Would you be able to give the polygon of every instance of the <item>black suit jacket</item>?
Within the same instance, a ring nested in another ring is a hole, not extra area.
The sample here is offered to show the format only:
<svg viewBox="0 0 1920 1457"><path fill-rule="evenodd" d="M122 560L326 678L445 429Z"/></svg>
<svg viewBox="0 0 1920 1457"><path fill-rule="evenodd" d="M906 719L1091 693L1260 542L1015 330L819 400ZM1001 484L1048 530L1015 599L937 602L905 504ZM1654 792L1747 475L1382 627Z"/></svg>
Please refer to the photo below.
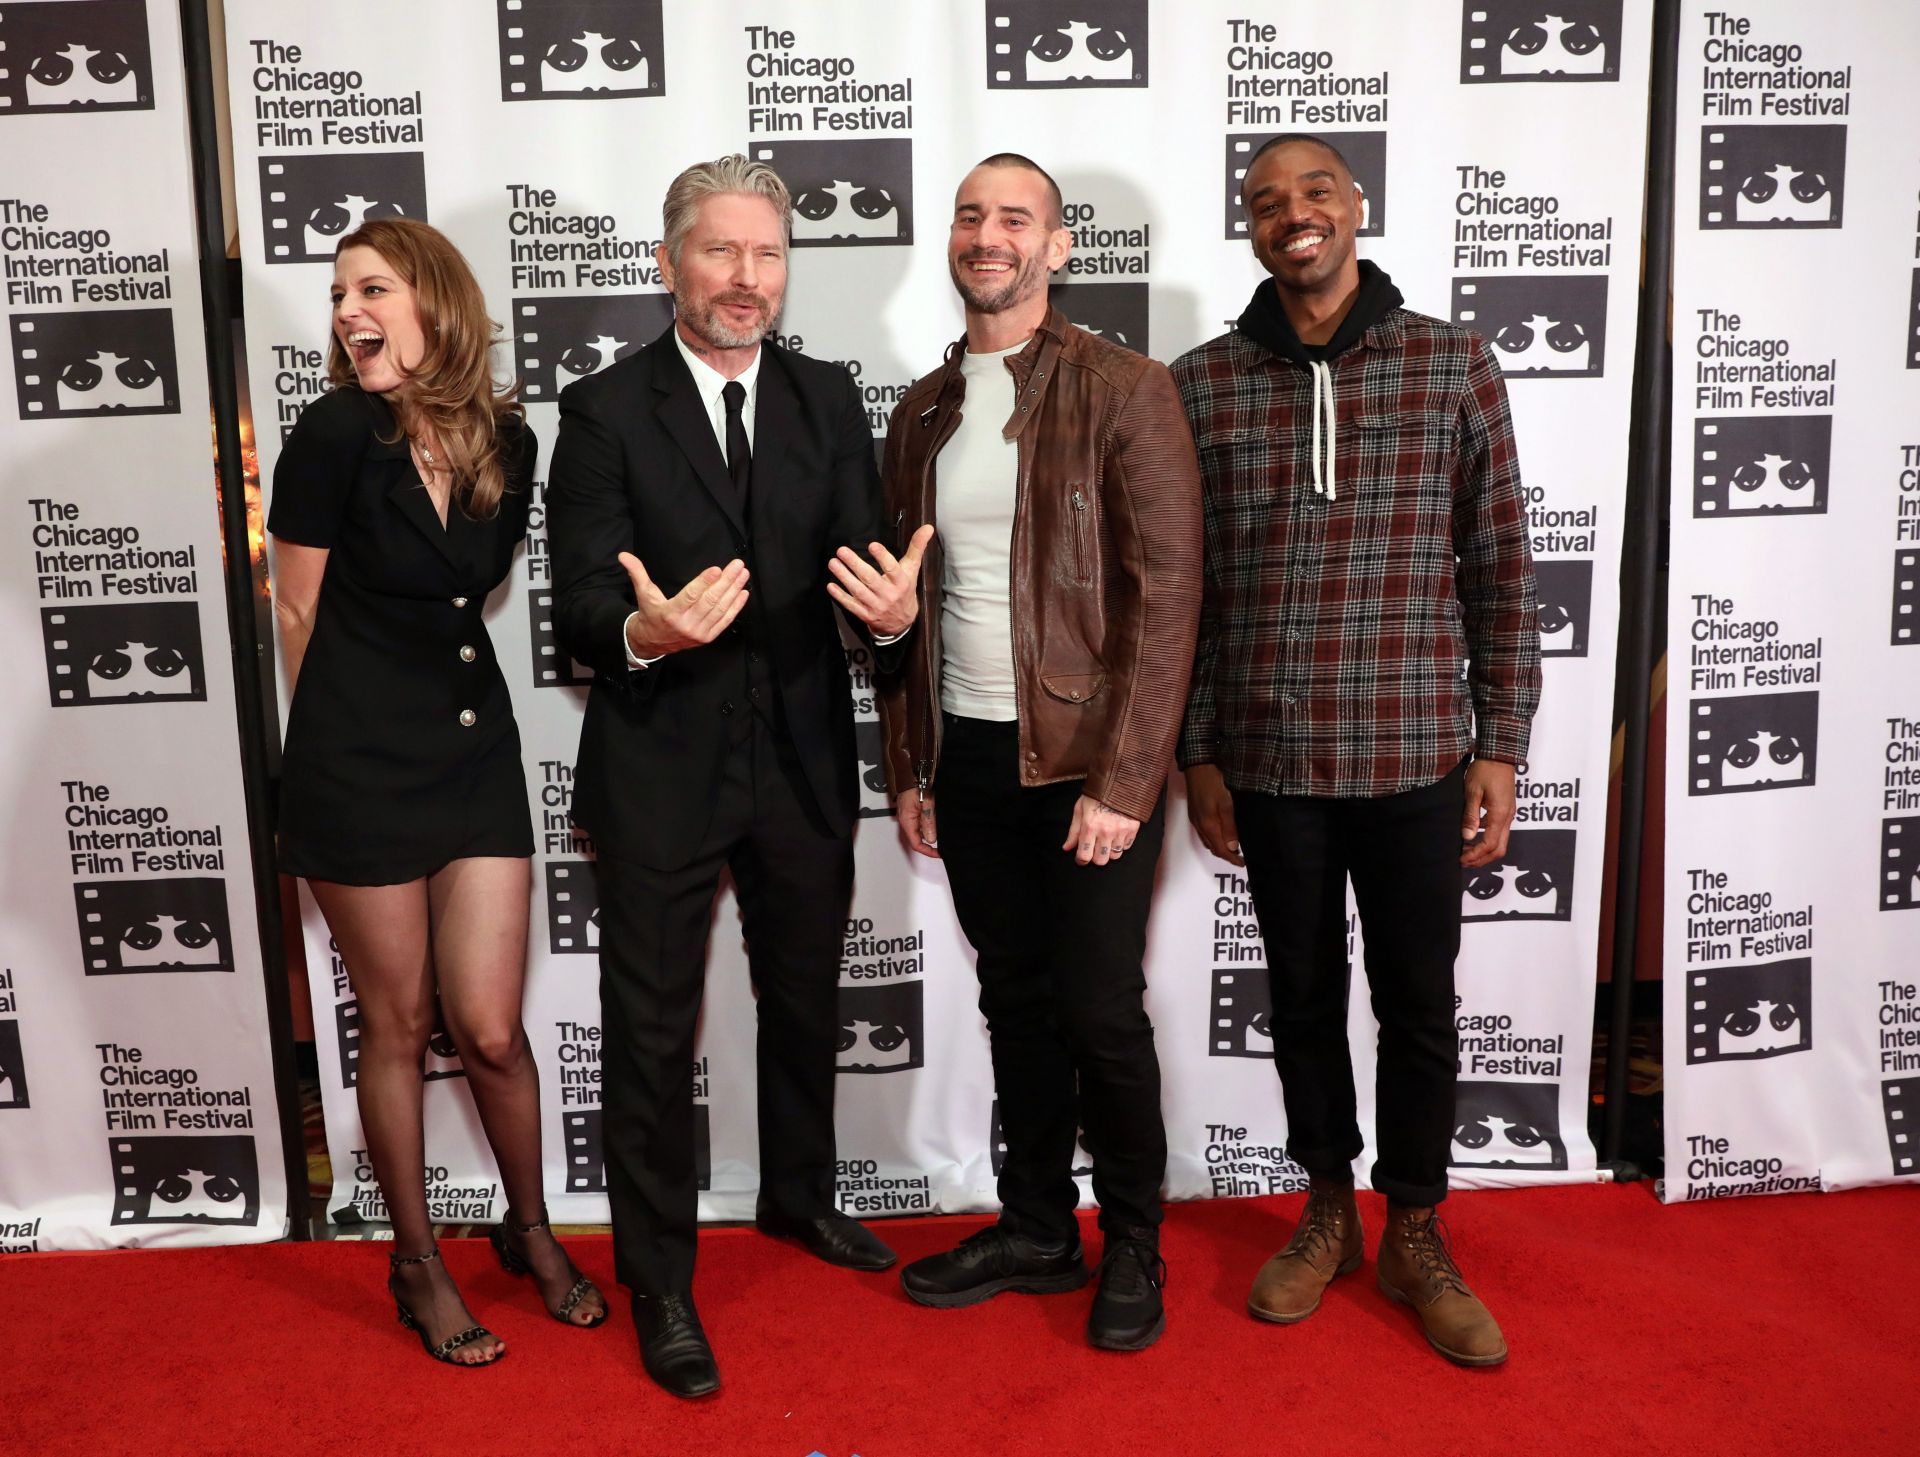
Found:
<svg viewBox="0 0 1920 1457"><path fill-rule="evenodd" d="M863 553L881 535L881 496L870 429L856 384L846 370L763 342L755 416L750 526L737 510L721 447L670 329L644 350L565 389L546 498L558 639L576 660L596 670L583 725L572 803L574 820L591 833L600 852L666 870L691 860L707 827L734 716L744 712L745 653L768 653L788 733L819 807L836 833L849 834L859 798L850 688L835 610L826 590L828 557L843 543ZM615 558L621 550L635 553L660 591L671 596L701 571L740 556L750 568L750 604L722 638L633 671L625 663L623 625L634 604L631 583Z"/></svg>

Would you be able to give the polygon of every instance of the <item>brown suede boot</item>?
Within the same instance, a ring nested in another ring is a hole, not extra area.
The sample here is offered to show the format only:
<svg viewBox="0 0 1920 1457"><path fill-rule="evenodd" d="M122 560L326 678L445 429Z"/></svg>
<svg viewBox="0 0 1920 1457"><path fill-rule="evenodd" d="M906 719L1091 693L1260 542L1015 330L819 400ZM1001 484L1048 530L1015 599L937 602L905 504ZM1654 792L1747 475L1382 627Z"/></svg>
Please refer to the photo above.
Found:
<svg viewBox="0 0 1920 1457"><path fill-rule="evenodd" d="M1392 1299L1414 1307L1431 1346L1451 1362L1465 1366L1494 1366L1505 1361L1509 1352L1499 1327L1487 1309L1465 1283L1453 1261L1434 1209L1391 1206L1377 1261L1378 1286Z"/></svg>
<svg viewBox="0 0 1920 1457"><path fill-rule="evenodd" d="M1364 1245L1352 1180L1337 1182L1312 1178L1308 1198L1289 1243L1263 1264L1254 1281L1247 1301L1250 1314L1276 1324L1302 1321L1318 1308L1324 1289L1336 1276L1350 1272L1361 1263Z"/></svg>

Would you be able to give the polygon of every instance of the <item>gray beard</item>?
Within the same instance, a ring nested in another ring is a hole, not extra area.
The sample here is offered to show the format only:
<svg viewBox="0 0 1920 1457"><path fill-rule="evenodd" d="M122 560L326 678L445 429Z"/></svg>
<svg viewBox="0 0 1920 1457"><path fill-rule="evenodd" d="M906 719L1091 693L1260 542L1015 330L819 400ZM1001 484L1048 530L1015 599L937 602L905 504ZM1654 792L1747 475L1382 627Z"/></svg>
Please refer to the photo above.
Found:
<svg viewBox="0 0 1920 1457"><path fill-rule="evenodd" d="M769 316L745 329L735 329L719 321L712 308L699 309L676 289L674 296L676 315L695 335L714 348L725 349L746 348L759 343L777 324L782 308L776 307Z"/></svg>

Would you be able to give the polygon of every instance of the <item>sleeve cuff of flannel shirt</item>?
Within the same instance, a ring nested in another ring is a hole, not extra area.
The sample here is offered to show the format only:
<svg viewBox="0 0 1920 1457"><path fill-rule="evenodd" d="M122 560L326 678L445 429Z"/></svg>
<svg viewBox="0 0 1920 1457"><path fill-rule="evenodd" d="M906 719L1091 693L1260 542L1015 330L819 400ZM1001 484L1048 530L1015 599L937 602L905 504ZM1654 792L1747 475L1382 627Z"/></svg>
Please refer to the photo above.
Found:
<svg viewBox="0 0 1920 1457"><path fill-rule="evenodd" d="M1478 725L1475 748L1475 758L1510 763L1524 773L1530 738L1530 725L1524 721L1506 720L1482 720Z"/></svg>
<svg viewBox="0 0 1920 1457"><path fill-rule="evenodd" d="M1177 744L1175 759L1182 772L1198 764L1211 764L1217 762L1219 747L1217 740L1191 740L1183 739Z"/></svg>

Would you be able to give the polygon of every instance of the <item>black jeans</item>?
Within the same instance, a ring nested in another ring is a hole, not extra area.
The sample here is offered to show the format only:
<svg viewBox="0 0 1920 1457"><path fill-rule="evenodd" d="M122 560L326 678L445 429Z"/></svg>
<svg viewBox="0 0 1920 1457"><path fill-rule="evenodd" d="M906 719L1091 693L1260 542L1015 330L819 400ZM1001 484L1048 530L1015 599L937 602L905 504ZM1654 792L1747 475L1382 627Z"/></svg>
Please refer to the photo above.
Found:
<svg viewBox="0 0 1920 1457"><path fill-rule="evenodd" d="M977 952L981 1010L987 1021L1005 1154L998 1181L1003 1225L1043 1240L1073 1239L1078 1192L1072 1175L1076 1130L1083 1129L1103 1231L1157 1240L1166 1148L1153 1029L1144 1007L1146 924L1164 826L1163 800L1118 863L1082 866L1063 848L1083 779L1024 789L1018 777L1018 725L947 716L936 791L937 833L960 925Z"/></svg>
<svg viewBox="0 0 1920 1457"><path fill-rule="evenodd" d="M1345 1178L1362 1150L1347 1029L1350 968L1346 952L1345 881L1351 876L1360 920L1372 1007L1380 1027L1376 1071L1376 1157L1371 1183L1395 1203L1425 1207L1445 1199L1457 1070L1453 969L1459 947L1464 770L1463 765L1432 785L1381 798L1332 799L1234 791L1234 810L1250 888L1267 951L1275 1058L1288 1120L1288 1154L1310 1174Z"/></svg>

